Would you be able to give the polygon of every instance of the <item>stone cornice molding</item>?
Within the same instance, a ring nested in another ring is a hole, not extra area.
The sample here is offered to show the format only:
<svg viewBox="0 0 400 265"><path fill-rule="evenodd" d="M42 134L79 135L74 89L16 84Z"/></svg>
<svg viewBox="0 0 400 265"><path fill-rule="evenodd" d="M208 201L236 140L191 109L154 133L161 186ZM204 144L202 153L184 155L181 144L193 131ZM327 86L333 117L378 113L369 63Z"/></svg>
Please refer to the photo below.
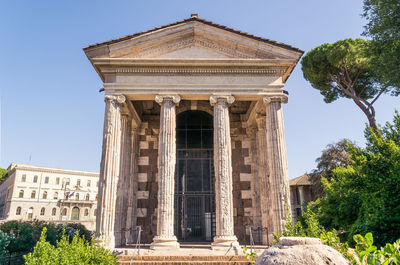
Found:
<svg viewBox="0 0 400 265"><path fill-rule="evenodd" d="M159 104L161 105L164 101L171 101L175 104L178 105L181 99L182 98L178 95L176 94L174 95L156 95L155 97L155 101Z"/></svg>
<svg viewBox="0 0 400 265"><path fill-rule="evenodd" d="M80 176L99 177L99 173L81 171L69 170L62 169L46 168L39 167L26 165L19 165L17 164L9 173L10 175L14 173L14 171L20 170L36 172L43 173L49 173L62 174L78 176Z"/></svg>
<svg viewBox="0 0 400 265"><path fill-rule="evenodd" d="M220 101L225 102L228 104L232 104L235 100L235 98L231 95L211 95L210 98L210 104L213 105Z"/></svg>
<svg viewBox="0 0 400 265"><path fill-rule="evenodd" d="M288 97L285 95L268 95L263 97L263 103L266 104L270 104L272 102L279 102L284 104L288 103Z"/></svg>
<svg viewBox="0 0 400 265"><path fill-rule="evenodd" d="M281 68L246 68L222 67L167 67L163 67L127 67L107 68L102 70L102 73L106 74L119 73L146 74L188 74L195 75L193 74L202 75L231 75L233 74L250 75L282 76L287 71L287 67Z"/></svg>

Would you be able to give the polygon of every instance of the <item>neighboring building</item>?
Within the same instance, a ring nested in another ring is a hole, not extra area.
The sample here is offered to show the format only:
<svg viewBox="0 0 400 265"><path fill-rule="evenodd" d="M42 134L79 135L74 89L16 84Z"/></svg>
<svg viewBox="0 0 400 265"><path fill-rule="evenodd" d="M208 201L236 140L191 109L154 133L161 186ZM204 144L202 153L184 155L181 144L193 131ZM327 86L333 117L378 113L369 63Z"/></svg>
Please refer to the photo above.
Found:
<svg viewBox="0 0 400 265"><path fill-rule="evenodd" d="M0 219L7 220L30 220L34 219L48 221L61 222L79 222L85 225L89 229L94 230L97 209L98 173L50 168L22 164L12 163L8 168L8 177L0 186Z"/></svg>
<svg viewBox="0 0 400 265"><path fill-rule="evenodd" d="M312 189L312 182L309 174L305 174L289 181L290 189L292 220L295 222L297 219L297 217L302 215L302 211L305 204L315 199Z"/></svg>
<svg viewBox="0 0 400 265"><path fill-rule="evenodd" d="M252 35L204 20L193 14L190 18L143 32L86 47L84 51L103 82L105 97L105 112L99 194L99 208L96 227L96 238L109 248L135 242L137 225L142 228L142 242L151 243L151 249L179 248L179 242L209 242L212 249L229 249L238 247L238 241L243 243L250 242L249 230L262 232L260 243L266 244L273 239L272 233L281 231L285 216L290 208L289 185L284 134L283 105L288 102L288 94L284 89L285 83L302 55L303 51L288 45Z"/></svg>

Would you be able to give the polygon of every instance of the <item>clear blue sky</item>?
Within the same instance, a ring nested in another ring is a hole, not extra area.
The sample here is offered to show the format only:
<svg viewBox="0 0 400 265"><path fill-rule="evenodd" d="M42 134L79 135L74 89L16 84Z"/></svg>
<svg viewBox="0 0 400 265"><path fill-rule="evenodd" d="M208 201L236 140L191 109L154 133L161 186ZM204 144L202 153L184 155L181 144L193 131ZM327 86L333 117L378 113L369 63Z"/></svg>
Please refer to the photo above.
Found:
<svg viewBox="0 0 400 265"><path fill-rule="evenodd" d="M361 0L255 1L214 1L150 1L15 1L2 1L0 9L0 52L1 124L1 156L0 167L6 168L11 162L30 163L42 166L94 171L99 171L101 151L104 106L103 95L97 91L103 86L99 78L82 51L82 47L188 18L191 13L199 13L199 17L256 35L283 42L307 51L320 44L350 37L355 38L361 35L365 22L360 16L362 9ZM326 145L344 138L349 138L363 145L363 131L366 119L360 110L348 100L342 99L330 104L323 103L322 96L303 79L299 64L285 85L290 94L289 103L284 108L285 123L290 179L315 168L315 160ZM377 121L382 124L392 119L395 107L399 108L400 98L384 96L376 103Z"/></svg>

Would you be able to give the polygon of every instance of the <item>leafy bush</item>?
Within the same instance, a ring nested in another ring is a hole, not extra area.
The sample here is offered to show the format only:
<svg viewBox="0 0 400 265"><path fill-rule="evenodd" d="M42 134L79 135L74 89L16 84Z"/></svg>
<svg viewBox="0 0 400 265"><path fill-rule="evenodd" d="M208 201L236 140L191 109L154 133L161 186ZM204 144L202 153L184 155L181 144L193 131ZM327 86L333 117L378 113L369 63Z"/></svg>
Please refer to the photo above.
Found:
<svg viewBox="0 0 400 265"><path fill-rule="evenodd" d="M382 247L378 250L376 246L373 245L374 241L373 238L372 233L367 233L364 238L359 234L354 236L354 240L356 243L355 249L352 253L352 260L353 264L358 265L379 265L400 264L400 238L393 244L389 243Z"/></svg>
<svg viewBox="0 0 400 265"><path fill-rule="evenodd" d="M8 246L13 238L12 236L9 236L1 232L0 233L0 258L4 257L9 255Z"/></svg>
<svg viewBox="0 0 400 265"><path fill-rule="evenodd" d="M249 249L248 248L244 246L243 248L243 252L246 256L247 259L251 265L254 265L256 261L257 257L257 255L253 250Z"/></svg>
<svg viewBox="0 0 400 265"><path fill-rule="evenodd" d="M9 246L8 244L7 249L10 253L21 252L27 252L32 251L34 246L39 239L42 231L45 226L47 230L47 240L51 245L56 245L58 239L60 241L63 231L63 225L60 224L58 225L41 221L34 220L36 221L10 221L0 224L0 231L7 235L11 236ZM66 234L70 235L71 240L79 229L79 236L86 238L90 242L93 233L86 229L83 225L79 224L67 224L65 227Z"/></svg>
<svg viewBox="0 0 400 265"><path fill-rule="evenodd" d="M77 233L75 235L72 240L63 232L61 238L55 246L46 241L46 233L47 229L43 228L40 239L34 248L34 251L25 256L26 265L39 265L50 264L48 265L56 264L61 265L68 264L105 264L103 265L112 264L117 264L117 261L110 251L95 245L92 239L92 244L91 244Z"/></svg>
<svg viewBox="0 0 400 265"><path fill-rule="evenodd" d="M351 163L345 167L338 167L333 170L334 177L329 180L321 179L325 194L315 202L310 204L318 219L320 224L330 230L335 229L347 232L347 240L352 247L355 243L353 237L357 234L365 234L371 231L375 237L375 242L378 247L383 246L388 242L393 242L400 237L400 119L400 114L396 111L394 116L393 123L387 123L378 133L369 127L365 130L366 148L360 148L348 142L348 150L351 157Z"/></svg>

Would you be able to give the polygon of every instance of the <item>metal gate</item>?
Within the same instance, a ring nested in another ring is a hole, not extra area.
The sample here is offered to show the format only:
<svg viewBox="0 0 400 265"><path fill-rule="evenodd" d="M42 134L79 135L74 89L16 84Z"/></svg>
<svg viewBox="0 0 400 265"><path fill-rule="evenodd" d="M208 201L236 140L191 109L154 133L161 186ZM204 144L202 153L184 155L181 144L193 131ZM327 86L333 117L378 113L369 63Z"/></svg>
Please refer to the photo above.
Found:
<svg viewBox="0 0 400 265"><path fill-rule="evenodd" d="M213 139L212 116L204 112L198 111L188 111L178 115L177 124L177 159L175 181L175 233L180 241L194 242L199 241L211 241L215 235L215 204L214 181L213 149L212 147Z"/></svg>

